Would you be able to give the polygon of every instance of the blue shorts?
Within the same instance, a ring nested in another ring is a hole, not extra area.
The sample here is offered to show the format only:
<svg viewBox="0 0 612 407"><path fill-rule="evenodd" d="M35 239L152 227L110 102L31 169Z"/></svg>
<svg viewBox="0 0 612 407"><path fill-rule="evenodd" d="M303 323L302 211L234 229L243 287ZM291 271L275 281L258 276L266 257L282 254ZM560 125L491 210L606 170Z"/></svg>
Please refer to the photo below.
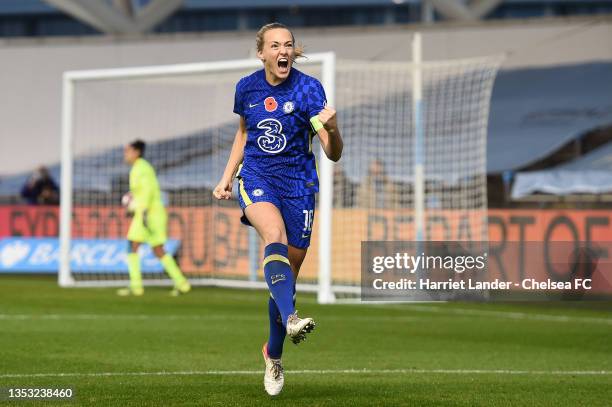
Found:
<svg viewBox="0 0 612 407"><path fill-rule="evenodd" d="M239 176L239 202L243 212L241 219L242 223L246 225L252 226L244 213L246 207L252 203L263 202L269 202L276 206L279 210L284 221L289 245L302 249L309 247L313 223L315 204L315 195L313 194L297 197L282 197L273 186L272 184L265 180L260 178L255 178L250 176L246 179Z"/></svg>

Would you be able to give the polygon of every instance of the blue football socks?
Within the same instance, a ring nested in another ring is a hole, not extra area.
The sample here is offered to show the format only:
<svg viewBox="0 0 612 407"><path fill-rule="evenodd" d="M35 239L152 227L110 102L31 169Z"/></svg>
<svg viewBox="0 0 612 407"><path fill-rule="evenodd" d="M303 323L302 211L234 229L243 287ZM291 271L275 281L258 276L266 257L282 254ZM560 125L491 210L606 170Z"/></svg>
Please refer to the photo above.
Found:
<svg viewBox="0 0 612 407"><path fill-rule="evenodd" d="M270 296L268 304L270 331L267 347L268 355L274 359L280 359L282 355L284 340L286 336L286 330L282 323L281 317L276 304L274 300ZM294 285L293 292L293 304L295 308L295 295L296 291Z"/></svg>
<svg viewBox="0 0 612 407"><path fill-rule="evenodd" d="M264 263L264 275L272 297L276 305L281 316L282 325L286 326L287 320L290 315L295 312L293 297L295 283L288 257L288 246L281 243L272 243L265 247Z"/></svg>

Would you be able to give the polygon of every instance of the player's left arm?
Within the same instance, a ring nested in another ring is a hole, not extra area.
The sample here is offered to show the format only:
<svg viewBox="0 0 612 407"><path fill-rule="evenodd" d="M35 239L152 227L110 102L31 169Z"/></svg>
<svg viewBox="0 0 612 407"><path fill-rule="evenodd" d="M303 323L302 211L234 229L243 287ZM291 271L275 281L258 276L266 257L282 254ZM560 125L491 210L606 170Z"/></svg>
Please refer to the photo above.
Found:
<svg viewBox="0 0 612 407"><path fill-rule="evenodd" d="M315 128L319 137L322 147L327 157L336 163L341 157L343 149L343 142L337 123L335 109L329 106L325 106L316 117L321 125L315 125Z"/></svg>

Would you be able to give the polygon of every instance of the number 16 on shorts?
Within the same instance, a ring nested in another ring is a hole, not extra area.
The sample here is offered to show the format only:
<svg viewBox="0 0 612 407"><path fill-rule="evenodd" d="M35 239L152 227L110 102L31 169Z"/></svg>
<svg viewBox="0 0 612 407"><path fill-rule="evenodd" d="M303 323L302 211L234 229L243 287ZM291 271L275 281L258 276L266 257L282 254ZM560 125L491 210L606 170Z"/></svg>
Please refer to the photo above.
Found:
<svg viewBox="0 0 612 407"><path fill-rule="evenodd" d="M302 239L303 238L309 237L312 231L312 226L314 215L314 210L310 209L312 210L304 210L302 211L304 215L304 227L302 235Z"/></svg>

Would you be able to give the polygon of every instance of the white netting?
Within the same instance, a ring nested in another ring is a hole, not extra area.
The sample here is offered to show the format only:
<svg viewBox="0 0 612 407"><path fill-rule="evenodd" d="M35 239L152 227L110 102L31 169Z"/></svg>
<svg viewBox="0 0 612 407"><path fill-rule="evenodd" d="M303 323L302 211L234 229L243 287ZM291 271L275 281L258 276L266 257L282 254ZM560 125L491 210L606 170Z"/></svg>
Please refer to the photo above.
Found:
<svg viewBox="0 0 612 407"><path fill-rule="evenodd" d="M256 64L248 68L229 68L210 72L189 72L178 74L135 74L117 79L102 77L109 73L101 70L100 76L74 81L72 112L72 203L73 207L72 246L80 239L94 240L103 239L125 240L130 219L121 204L121 198L129 189L129 166L123 162L123 146L137 138L147 142L145 158L155 167L169 215L168 226L169 238L179 241L178 263L188 278L208 282L224 279L246 281L253 278L249 273L249 247L258 249L250 243L247 228L240 223L240 209L236 201L218 201L212 198L212 190L223 173L238 125L238 117L233 111L235 86L239 79L261 68ZM115 242L108 242L113 248L105 270L86 264L82 267L74 265L69 272L78 285L123 285L127 276L125 264L114 261L127 250L127 243L118 250ZM170 283L164 272L143 265L144 284ZM300 70L321 78L321 63L298 64ZM256 279L263 282L260 272ZM234 196L239 191L235 185ZM316 275L309 278L315 282Z"/></svg>
<svg viewBox="0 0 612 407"><path fill-rule="evenodd" d="M336 101L345 147L343 158L334 169L334 205L332 275L334 284L357 286L360 280L360 241L415 240L415 130L413 120L412 63L346 62L337 64ZM457 61L425 63L421 65L422 79L422 117L424 177L424 240L487 241L486 139L490 96L500 58L483 58Z"/></svg>
<svg viewBox="0 0 612 407"><path fill-rule="evenodd" d="M139 137L148 143L146 156L156 168L162 189L167 197L169 217L169 236L180 241L179 264L190 279L248 281L255 276L249 274L249 234L239 221L240 210L236 201L219 202L212 199L211 191L223 172L239 120L232 111L235 83L254 69L228 69L215 72L131 77L127 79L86 80L75 81L72 116L73 130L73 239L124 239L129 221L120 205L121 195L127 191L129 167L122 162L123 145ZM345 146L343 158L334 168L331 271L336 292L358 292L360 269L360 243L364 240L409 240L414 238L414 135L412 112L412 65L405 63L338 61L336 65L335 102ZM422 64L422 69L426 240L486 240L486 134L490 94L499 59L483 59ZM300 275L300 282L316 283L319 269L318 242L319 218L315 217L313 241ZM74 270L70 273L78 283L114 284L127 278L125 270L95 272ZM321 79L321 63L299 64L297 68ZM142 270L150 284L166 278L162 273Z"/></svg>

